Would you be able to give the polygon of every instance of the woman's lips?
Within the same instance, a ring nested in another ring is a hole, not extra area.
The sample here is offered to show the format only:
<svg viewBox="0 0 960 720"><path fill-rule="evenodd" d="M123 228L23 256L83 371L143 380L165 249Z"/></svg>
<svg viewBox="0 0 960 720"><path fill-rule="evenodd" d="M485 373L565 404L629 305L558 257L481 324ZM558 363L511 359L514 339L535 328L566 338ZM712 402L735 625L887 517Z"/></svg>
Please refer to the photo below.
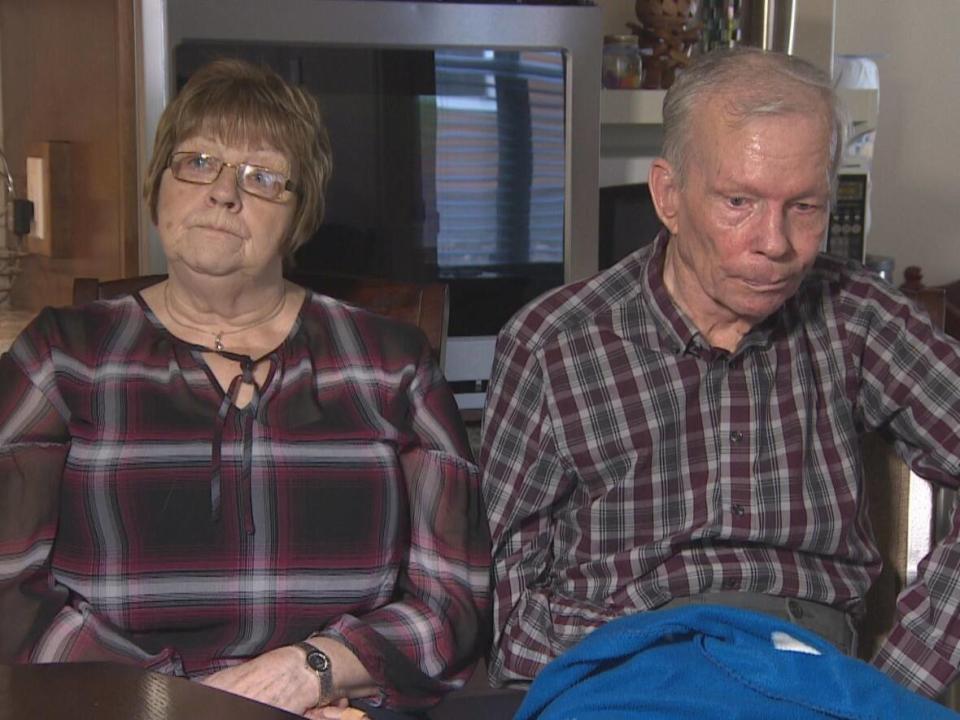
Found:
<svg viewBox="0 0 960 720"><path fill-rule="evenodd" d="M222 234L227 234L238 238L242 238L242 234L235 228L211 225L196 225L195 227L203 231Z"/></svg>

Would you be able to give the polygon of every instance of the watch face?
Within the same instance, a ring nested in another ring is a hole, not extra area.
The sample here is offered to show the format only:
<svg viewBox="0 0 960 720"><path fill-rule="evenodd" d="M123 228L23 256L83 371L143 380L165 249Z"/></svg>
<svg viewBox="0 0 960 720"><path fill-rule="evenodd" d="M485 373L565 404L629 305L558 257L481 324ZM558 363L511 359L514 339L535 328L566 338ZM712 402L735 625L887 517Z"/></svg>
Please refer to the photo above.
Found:
<svg viewBox="0 0 960 720"><path fill-rule="evenodd" d="M319 650L315 650L308 653L306 657L307 664L314 670L318 672L326 672L330 666L330 660L326 654Z"/></svg>

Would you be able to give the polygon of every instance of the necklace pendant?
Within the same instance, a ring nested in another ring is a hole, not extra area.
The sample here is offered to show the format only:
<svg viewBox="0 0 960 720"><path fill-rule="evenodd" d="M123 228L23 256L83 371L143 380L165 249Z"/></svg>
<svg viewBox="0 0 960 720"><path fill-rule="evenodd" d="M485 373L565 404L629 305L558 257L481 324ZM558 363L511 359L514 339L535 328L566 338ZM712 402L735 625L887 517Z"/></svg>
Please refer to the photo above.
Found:
<svg viewBox="0 0 960 720"><path fill-rule="evenodd" d="M224 351L224 347L222 341L221 333L217 333L215 337L215 349L220 352Z"/></svg>

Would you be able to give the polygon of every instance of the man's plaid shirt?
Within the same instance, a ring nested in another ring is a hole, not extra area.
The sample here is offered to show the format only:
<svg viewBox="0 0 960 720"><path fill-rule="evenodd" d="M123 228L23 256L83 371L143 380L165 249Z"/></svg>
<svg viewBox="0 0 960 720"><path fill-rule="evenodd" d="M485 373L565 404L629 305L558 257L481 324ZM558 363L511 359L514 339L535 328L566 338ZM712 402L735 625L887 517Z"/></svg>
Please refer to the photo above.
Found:
<svg viewBox="0 0 960 720"><path fill-rule="evenodd" d="M711 349L671 300L661 279L667 236L662 237L595 278L553 291L521 311L501 332L486 410L481 453L484 495L494 544L495 641L490 676L496 682L532 678L548 662L602 623L627 613L655 608L675 597L724 589L805 598L855 612L880 570L880 558L866 514L860 436L874 428L896 440L896 449L919 474L953 488L960 477L960 345L933 330L927 318L899 293L854 266L821 257L794 298L746 336L734 354ZM925 694L935 695L951 678L960 659L960 528L956 524L947 538L920 564L919 579L900 596L898 623L873 662L899 681Z"/></svg>

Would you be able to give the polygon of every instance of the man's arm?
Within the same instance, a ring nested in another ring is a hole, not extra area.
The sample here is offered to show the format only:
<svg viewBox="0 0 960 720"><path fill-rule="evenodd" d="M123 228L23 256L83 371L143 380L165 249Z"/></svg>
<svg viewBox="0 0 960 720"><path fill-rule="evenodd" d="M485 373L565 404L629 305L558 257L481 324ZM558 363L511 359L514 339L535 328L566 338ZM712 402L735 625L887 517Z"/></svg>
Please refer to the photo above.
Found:
<svg viewBox="0 0 960 720"><path fill-rule="evenodd" d="M934 329L927 318L902 297L888 297L874 293L875 302L864 303L860 321L853 325L852 333L863 333L861 383L858 399L867 425L893 437L897 451L916 473L941 485L956 488L960 479L960 344ZM902 684L929 697L937 696L956 673L960 656L960 517L955 510L950 532L919 565L917 580L899 596L896 624L872 662Z"/></svg>
<svg viewBox="0 0 960 720"><path fill-rule="evenodd" d="M554 558L562 539L556 537L555 514L564 504L576 481L576 475L557 451L547 399L547 378L537 356L507 330L498 340L496 358L487 399L480 459L483 470L482 488L492 535L494 568L494 645L490 668L491 680L497 683L532 679L546 663L600 625L617 616L613 611L558 593L554 588Z"/></svg>

